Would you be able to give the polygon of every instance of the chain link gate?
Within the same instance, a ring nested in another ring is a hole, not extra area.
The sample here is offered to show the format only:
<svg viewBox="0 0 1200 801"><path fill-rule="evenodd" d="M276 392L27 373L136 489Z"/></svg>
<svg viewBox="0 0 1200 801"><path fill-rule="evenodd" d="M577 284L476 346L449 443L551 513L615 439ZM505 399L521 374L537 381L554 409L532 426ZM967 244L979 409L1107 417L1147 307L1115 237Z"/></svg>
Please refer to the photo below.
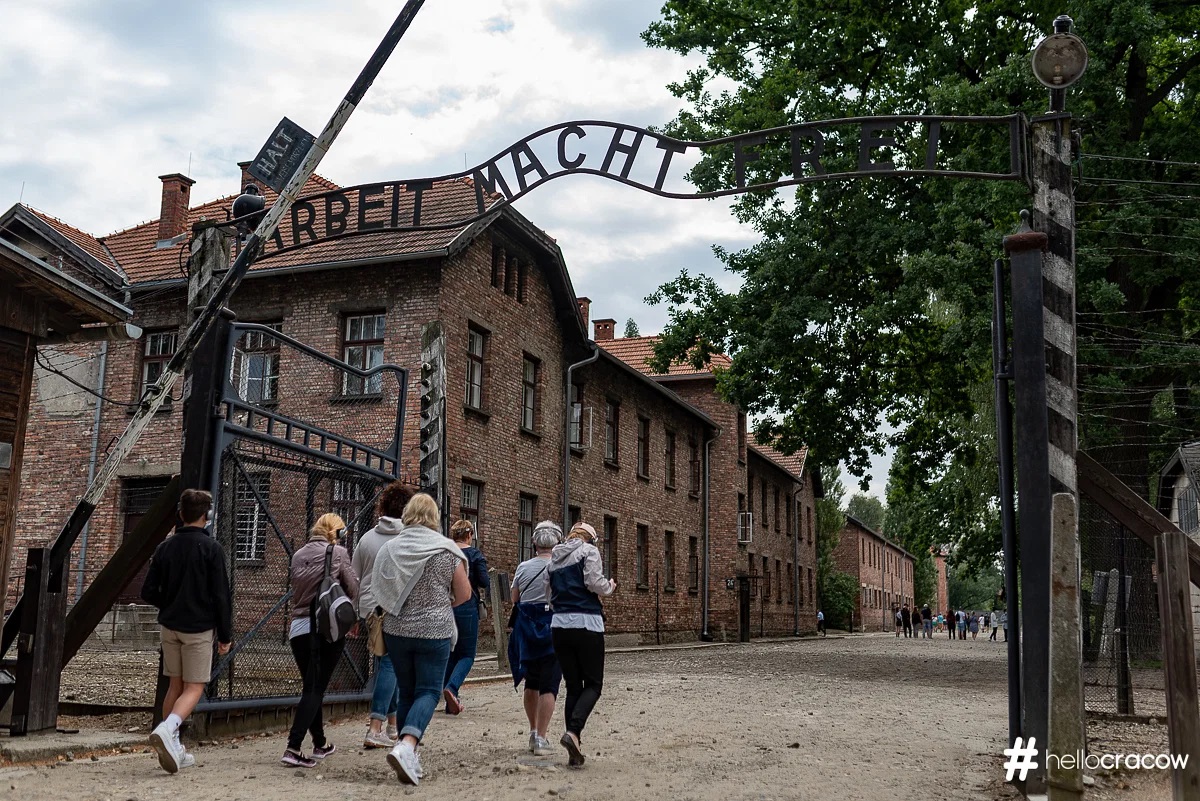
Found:
<svg viewBox="0 0 1200 801"><path fill-rule="evenodd" d="M214 534L226 554L233 599L233 648L217 661L199 712L274 706L299 697L303 686L289 644L289 625L293 610L290 565L292 554L307 541L309 529L321 514L333 511L347 522L342 544L352 553L358 538L373 526L375 502L387 482L415 478L416 469L401 457L408 371L398 366L382 364L383 314L352 317L344 324L357 327L350 338L368 343L346 351L348 362L336 360L283 334L274 325L232 324L224 374L229 377L219 406L221 416L214 486ZM366 699L372 675L365 637L350 637L325 697L330 702Z"/></svg>

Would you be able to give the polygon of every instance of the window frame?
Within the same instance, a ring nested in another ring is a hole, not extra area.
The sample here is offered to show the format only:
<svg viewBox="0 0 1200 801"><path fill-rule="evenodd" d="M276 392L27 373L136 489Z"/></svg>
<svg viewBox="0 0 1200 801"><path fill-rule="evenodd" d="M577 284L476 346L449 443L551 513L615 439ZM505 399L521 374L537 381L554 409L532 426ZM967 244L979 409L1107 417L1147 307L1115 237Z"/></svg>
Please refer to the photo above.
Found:
<svg viewBox="0 0 1200 801"><path fill-rule="evenodd" d="M476 411L483 411L485 399L485 364L487 349L488 332L484 329L473 324L468 324L466 355L466 380L463 404L465 408ZM473 350L475 341L479 342L478 354Z"/></svg>
<svg viewBox="0 0 1200 801"><path fill-rule="evenodd" d="M584 384L573 380L568 390L568 401L570 408L571 418L569 422L569 446L574 450L581 451L583 447L582 435Z"/></svg>
<svg viewBox="0 0 1200 801"><path fill-rule="evenodd" d="M541 361L525 352L522 363L522 413L520 426L521 430L530 433L537 433L539 426L539 390L541 367ZM532 366L532 379L529 375Z"/></svg>
<svg viewBox="0 0 1200 801"><path fill-rule="evenodd" d="M689 536L688 541L689 545L688 556L688 591L692 593L697 593L699 589L699 538L694 536Z"/></svg>
<svg viewBox="0 0 1200 801"><path fill-rule="evenodd" d="M663 571L664 575L663 590L672 592L676 591L675 576L675 532L671 530L664 530L663 555Z"/></svg>
<svg viewBox="0 0 1200 801"><path fill-rule="evenodd" d="M271 491L271 473L265 470L261 471L250 470L245 474L239 473L235 476L233 514L233 558L236 564L261 566L265 564L270 520L258 497L269 504ZM243 549L248 536L250 540L249 554ZM246 485L248 480L253 483L258 495ZM249 532L243 527L249 514ZM246 503L253 507L248 512L245 507Z"/></svg>
<svg viewBox="0 0 1200 801"><path fill-rule="evenodd" d="M484 483L473 479L463 478L460 483L459 514L460 519L470 520L474 525L478 535L481 512L483 503ZM474 505L468 504L468 489L474 490Z"/></svg>
<svg viewBox="0 0 1200 801"><path fill-rule="evenodd" d="M174 355L178 348L179 334L178 329L165 328L146 332L141 350L141 394L145 395L147 389L155 383L161 375L166 365ZM169 351L163 351L161 345L155 353L150 353L152 342L161 342L169 339L170 347ZM154 378L150 379L148 375L149 370L153 366L158 369Z"/></svg>
<svg viewBox="0 0 1200 801"><path fill-rule="evenodd" d="M341 349L342 361L362 370L369 370L384 363L384 351L386 340L386 310L349 313L343 315L341 331L342 337ZM341 391L342 397L374 397L382 394L382 372L364 379L343 372ZM369 317L372 321L373 329L371 338L363 337L364 323ZM361 364L355 364L351 352L358 349L362 350ZM353 340L351 330L355 321L359 321L359 337ZM371 363L377 352L378 362Z"/></svg>
<svg viewBox="0 0 1200 801"><path fill-rule="evenodd" d="M694 436L690 436L688 441L689 449L689 466L690 470L689 495L699 499L702 490L701 465L701 459L698 442Z"/></svg>
<svg viewBox="0 0 1200 801"><path fill-rule="evenodd" d="M636 584L639 589L649 589L649 524L635 523L636 563Z"/></svg>
<svg viewBox="0 0 1200 801"><path fill-rule="evenodd" d="M620 418L620 402L606 396L605 403L605 447L604 460L606 465L613 466L619 466L620 451L619 442Z"/></svg>
<svg viewBox="0 0 1200 801"><path fill-rule="evenodd" d="M517 513L518 529L518 551L519 563L533 557L534 553L532 538L534 523L537 513L537 504L538 496L529 493L519 492L518 497L518 509ZM526 517L526 506L528 502L528 514Z"/></svg>
<svg viewBox="0 0 1200 801"><path fill-rule="evenodd" d="M639 478L649 480L650 476L650 430L651 422L648 417L637 415L638 430L636 472Z"/></svg>
<svg viewBox="0 0 1200 801"><path fill-rule="evenodd" d="M261 331L245 331L235 344L231 368L231 382L235 387L240 398L245 402L260 405L275 405L280 401L279 382L281 371L281 350L279 340ZM259 378L250 378L249 360L263 356L266 367ZM263 388L272 387L274 393L261 391L258 398L250 398L249 389L252 381L256 382ZM282 335L282 321L256 323L269 327ZM272 365L275 372L269 372Z"/></svg>

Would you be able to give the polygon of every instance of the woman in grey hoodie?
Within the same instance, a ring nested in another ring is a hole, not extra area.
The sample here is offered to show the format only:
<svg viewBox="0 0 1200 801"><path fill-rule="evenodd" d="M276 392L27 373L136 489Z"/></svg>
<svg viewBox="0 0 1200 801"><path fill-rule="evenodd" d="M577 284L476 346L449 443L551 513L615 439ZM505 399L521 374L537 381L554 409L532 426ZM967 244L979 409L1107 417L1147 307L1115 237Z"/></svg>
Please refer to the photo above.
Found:
<svg viewBox="0 0 1200 801"><path fill-rule="evenodd" d="M371 587L376 556L385 543L404 528L401 519L405 506L412 497L412 489L396 480L381 491L376 510L379 517L375 526L360 538L355 547L352 564L353 570L360 579L360 588L358 600L358 617L363 621L376 612L377 606ZM364 748L392 748L399 738L396 720L396 714L399 698L395 675L390 658L386 654L375 661L375 682L371 705L369 726L364 738ZM387 724L386 733L383 728L385 719Z"/></svg>
<svg viewBox="0 0 1200 801"><path fill-rule="evenodd" d="M567 541L554 547L544 583L553 614L551 626L554 647L567 688L565 707L566 731L559 742L568 751L570 767L582 766L585 759L580 749L581 733L602 691L605 649L603 608L599 597L611 595L616 587L616 580L604 578L601 557L596 545L596 531L590 524L579 522L570 529Z"/></svg>

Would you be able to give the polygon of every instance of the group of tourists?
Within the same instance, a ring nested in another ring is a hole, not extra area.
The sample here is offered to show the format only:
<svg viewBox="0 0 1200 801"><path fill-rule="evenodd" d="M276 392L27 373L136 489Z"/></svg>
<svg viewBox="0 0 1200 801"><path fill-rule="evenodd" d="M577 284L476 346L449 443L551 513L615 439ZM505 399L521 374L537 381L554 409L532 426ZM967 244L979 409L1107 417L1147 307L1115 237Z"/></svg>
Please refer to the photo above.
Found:
<svg viewBox="0 0 1200 801"><path fill-rule="evenodd" d="M316 518L305 544L293 553L289 572L293 602L287 637L303 685L281 761L287 767L314 768L337 751L322 727L324 696L345 647L345 636L357 626L374 657L374 687L363 747L388 749L387 762L402 783L417 785L424 774L418 750L441 698L446 714L459 715L466 709L459 692L473 665L489 582L487 561L475 545L474 523L460 519L443 535L440 509L432 497L394 481L379 495L376 524L358 540L352 557L340 541L346 533L346 521L331 512ZM571 767L583 766L582 733L602 690L605 652L602 598L615 591L616 581L605 577L594 526L575 522L565 537L559 524L545 520L535 527L532 538L535 555L519 565L513 577L509 651L515 685L524 682L524 708L530 727L528 750L538 756L551 755L550 723L562 682L566 682L565 730L559 740ZM143 599L159 608L164 672L171 682L163 708L164 718L149 739L163 769L172 774L196 762L180 741L178 729L200 700L212 674L213 644L221 657L230 652L232 636L231 594L223 550L207 531L213 500L208 492L185 489L178 504L182 526L156 549L142 590ZM307 736L312 750L302 751Z"/></svg>
<svg viewBox="0 0 1200 801"><path fill-rule="evenodd" d="M997 633L1003 628L1005 643L1008 637L1007 616L1003 610L988 612L949 610L944 614L934 612L928 604L919 609L905 605L893 608L896 637L932 639L936 633L946 632L951 640L957 639L965 640L969 632L972 640L976 640L981 630L985 633L991 628L990 641L997 641Z"/></svg>

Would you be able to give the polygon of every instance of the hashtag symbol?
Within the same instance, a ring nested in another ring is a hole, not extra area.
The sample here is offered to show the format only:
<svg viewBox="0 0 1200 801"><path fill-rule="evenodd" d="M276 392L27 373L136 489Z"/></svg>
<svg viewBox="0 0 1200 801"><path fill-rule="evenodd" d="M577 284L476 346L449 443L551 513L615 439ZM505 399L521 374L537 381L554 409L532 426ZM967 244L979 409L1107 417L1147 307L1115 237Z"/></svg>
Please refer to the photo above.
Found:
<svg viewBox="0 0 1200 801"><path fill-rule="evenodd" d="M1005 781L1011 782L1015 775L1019 773L1018 780L1024 781L1029 771L1037 765L1035 758L1038 753L1036 746L1036 738L1030 737L1026 745L1022 747L1024 741L1022 737L1016 737L1013 747L1004 749L1003 754L1008 758L1003 765L1006 771Z"/></svg>

